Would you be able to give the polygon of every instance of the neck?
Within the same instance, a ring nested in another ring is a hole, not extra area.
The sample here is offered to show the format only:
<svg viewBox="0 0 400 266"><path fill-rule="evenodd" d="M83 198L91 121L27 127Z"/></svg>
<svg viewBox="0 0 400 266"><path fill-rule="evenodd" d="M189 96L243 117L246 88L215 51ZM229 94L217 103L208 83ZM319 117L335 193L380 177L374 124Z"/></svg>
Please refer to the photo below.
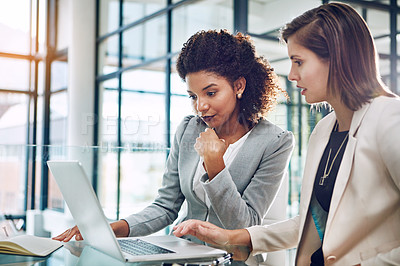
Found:
<svg viewBox="0 0 400 266"><path fill-rule="evenodd" d="M354 111L353 111L346 106L341 102L333 102L329 104L334 108L336 116L338 123L338 130L339 132L344 131L348 131L350 128L351 123Z"/></svg>
<svg viewBox="0 0 400 266"><path fill-rule="evenodd" d="M231 144L237 141L238 140L247 133L250 129L243 125L239 123L234 124L236 125L230 125L228 129L227 125L222 128L217 128L215 129L217 134L220 139L224 139L226 144Z"/></svg>

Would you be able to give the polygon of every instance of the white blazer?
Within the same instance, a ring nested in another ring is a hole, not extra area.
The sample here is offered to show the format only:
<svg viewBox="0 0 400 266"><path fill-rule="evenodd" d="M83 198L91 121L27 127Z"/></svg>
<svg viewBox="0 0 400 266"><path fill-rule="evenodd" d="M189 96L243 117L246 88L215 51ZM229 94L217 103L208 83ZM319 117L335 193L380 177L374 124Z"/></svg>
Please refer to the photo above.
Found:
<svg viewBox="0 0 400 266"><path fill-rule="evenodd" d="M400 265L400 98L393 98L381 96L364 105L354 113L349 132L349 138L337 177L331 203L325 231L323 250L326 265ZM256 226L247 228L250 234L253 248L253 254L297 247L296 265L310 265L310 256L322 245L309 210L314 181L318 166L336 120L335 112L332 112L319 122L313 131L310 137L302 185L299 213L297 217L268 226Z"/></svg>

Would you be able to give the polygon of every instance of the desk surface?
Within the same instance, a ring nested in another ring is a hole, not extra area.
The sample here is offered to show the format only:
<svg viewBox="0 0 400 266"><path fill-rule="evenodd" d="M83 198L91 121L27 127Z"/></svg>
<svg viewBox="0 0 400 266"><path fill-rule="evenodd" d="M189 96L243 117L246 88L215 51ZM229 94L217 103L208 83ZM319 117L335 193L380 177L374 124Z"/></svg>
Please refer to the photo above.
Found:
<svg viewBox="0 0 400 266"><path fill-rule="evenodd" d="M89 246L85 246L82 242L70 241L72 242L65 243L64 247L57 250L47 257L43 258L38 257L22 256L0 254L0 265L25 266L31 265L40 266L46 265L47 266L73 266L78 265L85 266L89 265L104 266L112 266L141 265L170 265L172 264L154 263L156 262L148 263L128 263L122 262L94 249ZM231 248L229 247L224 248L224 249L235 254L234 257L235 260L232 265L256 265L252 263L246 264L242 261L247 259L248 253L247 249L240 247ZM208 265L207 263L200 265Z"/></svg>

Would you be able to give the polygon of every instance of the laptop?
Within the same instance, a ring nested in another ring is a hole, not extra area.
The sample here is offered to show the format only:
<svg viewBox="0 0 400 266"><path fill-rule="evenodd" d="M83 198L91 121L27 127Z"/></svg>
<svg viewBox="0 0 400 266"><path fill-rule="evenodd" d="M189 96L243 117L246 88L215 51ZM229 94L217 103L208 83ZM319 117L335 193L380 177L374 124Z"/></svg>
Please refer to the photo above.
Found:
<svg viewBox="0 0 400 266"><path fill-rule="evenodd" d="M46 161L49 167L51 172L54 177L76 223L86 243L92 247L121 261L136 262L167 261L211 261L216 258L226 255L226 251L208 246L197 244L184 239L169 235L137 237L116 238L105 216L100 204L85 172L79 161Z"/></svg>

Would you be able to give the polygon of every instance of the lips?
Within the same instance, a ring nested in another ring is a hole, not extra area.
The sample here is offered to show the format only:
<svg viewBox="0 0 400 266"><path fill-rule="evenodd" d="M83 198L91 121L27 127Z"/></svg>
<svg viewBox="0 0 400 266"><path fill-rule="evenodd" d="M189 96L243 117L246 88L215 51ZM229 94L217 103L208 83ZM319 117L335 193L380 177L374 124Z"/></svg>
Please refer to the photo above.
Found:
<svg viewBox="0 0 400 266"><path fill-rule="evenodd" d="M299 86L296 87L299 88L301 91L301 95L304 95L307 89Z"/></svg>
<svg viewBox="0 0 400 266"><path fill-rule="evenodd" d="M215 116L215 115L211 116L203 116L201 117L204 122L207 123L211 121Z"/></svg>

